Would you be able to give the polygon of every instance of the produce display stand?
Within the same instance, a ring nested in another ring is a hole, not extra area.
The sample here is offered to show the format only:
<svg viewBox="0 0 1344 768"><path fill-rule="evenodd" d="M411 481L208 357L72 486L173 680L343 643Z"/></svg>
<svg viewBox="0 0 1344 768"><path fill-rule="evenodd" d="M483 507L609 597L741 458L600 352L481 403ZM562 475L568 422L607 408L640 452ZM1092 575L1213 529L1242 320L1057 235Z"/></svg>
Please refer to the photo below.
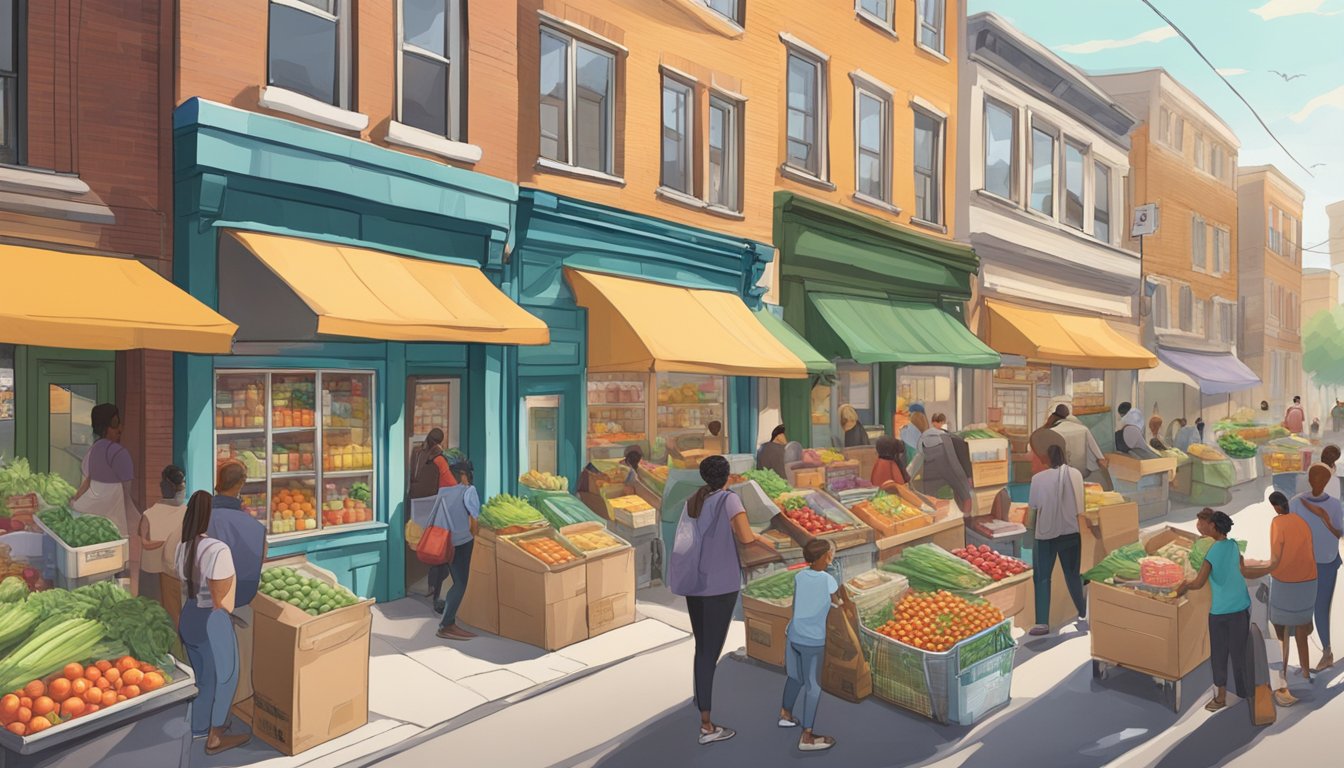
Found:
<svg viewBox="0 0 1344 768"><path fill-rule="evenodd" d="M188 721L191 703L198 693L192 669L174 660L172 680L161 688L104 710L58 725L40 733L22 737L0 728L0 768L179 768L187 766L192 740Z"/></svg>
<svg viewBox="0 0 1344 768"><path fill-rule="evenodd" d="M1230 460L1218 449L1203 444L1190 447L1190 489L1183 501L1194 506L1220 506L1230 502L1232 495L1230 489L1237 485L1236 471Z"/></svg>
<svg viewBox="0 0 1344 768"><path fill-rule="evenodd" d="M876 449L872 446L855 446L842 449L842 453L847 460L859 462L859 476L866 479L871 478L877 460Z"/></svg>
<svg viewBox="0 0 1344 768"><path fill-rule="evenodd" d="M807 531L786 514L775 515L776 525L791 534L800 545L805 544L813 538L820 538L830 541L837 551L872 543L874 537L873 530L859 520L837 501L825 492L813 490L784 495L780 498L799 497L804 499L811 510L833 522L844 527L840 530L824 533L814 534Z"/></svg>
<svg viewBox="0 0 1344 768"><path fill-rule="evenodd" d="M126 567L129 555L129 540L124 538L115 541L81 547L72 547L67 544L39 518L34 518L35 523L44 536L44 557L52 570L43 576L60 588L71 589L101 580L111 579Z"/></svg>
<svg viewBox="0 0 1344 768"><path fill-rule="evenodd" d="M1022 613L1034 601L1033 573L1030 569L1024 572L1004 579L974 591L973 594L985 600L1000 610L1006 619L1012 619Z"/></svg>
<svg viewBox="0 0 1344 768"><path fill-rule="evenodd" d="M560 536L573 545L575 536L592 533L606 534L613 542L610 546L586 551L576 545L572 548L581 552L585 568L585 595L587 603L587 637L593 637L634 622L636 578L635 573L635 552L630 544L599 523L587 522L569 525L559 530Z"/></svg>
<svg viewBox="0 0 1344 768"><path fill-rule="evenodd" d="M953 509L940 518L936 518L931 525L914 530L876 540L878 564L884 563L896 557L905 548L924 543L933 543L949 551L966 546L964 518L958 510Z"/></svg>
<svg viewBox="0 0 1344 768"><path fill-rule="evenodd" d="M1139 506L1131 501L1119 504L1090 508L1078 517L1082 544L1081 571L1085 572L1091 569L1111 551L1139 540Z"/></svg>
<svg viewBox="0 0 1344 768"><path fill-rule="evenodd" d="M1139 507L1140 520L1147 520L1167 515L1170 509L1170 482L1177 468L1177 459L1170 457L1151 459L1137 459L1127 455L1113 453L1107 456L1113 488Z"/></svg>
<svg viewBox="0 0 1344 768"><path fill-rule="evenodd" d="M1209 589L1192 590L1181 597L1169 600L1140 594L1135 590L1104 583L1092 583L1090 587L1090 635L1093 677L1102 680L1112 669L1121 668L1150 676L1163 690L1164 697L1170 692L1173 709L1179 713L1181 698L1181 680L1209 658L1208 618L1211 596ZM1188 532L1169 527L1145 541L1145 551L1152 554L1169 542L1176 541L1192 545L1194 538Z"/></svg>

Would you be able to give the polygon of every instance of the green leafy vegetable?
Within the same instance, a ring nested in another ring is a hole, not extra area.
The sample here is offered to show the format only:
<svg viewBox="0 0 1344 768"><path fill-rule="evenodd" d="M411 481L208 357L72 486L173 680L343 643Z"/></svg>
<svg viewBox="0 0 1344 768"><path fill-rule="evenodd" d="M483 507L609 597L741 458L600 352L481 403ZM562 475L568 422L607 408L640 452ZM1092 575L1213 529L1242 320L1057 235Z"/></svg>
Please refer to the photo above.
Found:
<svg viewBox="0 0 1344 768"><path fill-rule="evenodd" d="M757 469L744 472L742 476L746 479L756 482L767 496L772 499L793 490L785 480L772 470L768 469Z"/></svg>

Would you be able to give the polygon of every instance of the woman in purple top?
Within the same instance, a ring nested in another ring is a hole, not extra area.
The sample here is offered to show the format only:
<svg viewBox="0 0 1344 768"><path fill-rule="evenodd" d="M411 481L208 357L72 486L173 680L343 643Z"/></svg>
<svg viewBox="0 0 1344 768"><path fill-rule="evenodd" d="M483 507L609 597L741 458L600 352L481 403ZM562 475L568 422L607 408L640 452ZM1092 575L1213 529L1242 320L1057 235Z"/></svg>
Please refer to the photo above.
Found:
<svg viewBox="0 0 1344 768"><path fill-rule="evenodd" d="M109 519L125 537L129 531L139 531L140 514L132 499L134 472L131 454L120 442L123 430L118 408L112 403L98 404L91 410L91 425L93 433L99 438L85 455L82 465L83 479L71 505L78 513L98 515ZM130 590L133 595L138 595L141 552L141 545L139 536L130 536Z"/></svg>
<svg viewBox="0 0 1344 768"><path fill-rule="evenodd" d="M741 568L737 546L756 540L740 498L734 493L725 489L730 473L728 459L717 455L702 460L698 471L705 483L686 503L679 522L675 541L668 565L668 584L673 593L685 596L695 642L693 673L695 703L702 717L698 743L704 745L733 738L735 731L714 724L711 718L711 704L714 673L731 623L741 584Z"/></svg>

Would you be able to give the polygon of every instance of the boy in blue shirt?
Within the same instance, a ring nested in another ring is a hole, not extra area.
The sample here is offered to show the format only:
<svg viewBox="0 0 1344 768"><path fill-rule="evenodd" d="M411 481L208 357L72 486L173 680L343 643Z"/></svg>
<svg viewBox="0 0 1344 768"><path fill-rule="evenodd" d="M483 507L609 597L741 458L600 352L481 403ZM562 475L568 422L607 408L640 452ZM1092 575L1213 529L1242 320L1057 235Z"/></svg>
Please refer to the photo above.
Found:
<svg viewBox="0 0 1344 768"><path fill-rule="evenodd" d="M1250 635L1250 596L1244 577L1254 569L1247 568L1236 541L1227 537L1234 523L1226 513L1206 508L1198 514L1197 529L1201 535L1214 540L1196 577L1188 582L1183 582L1178 591L1181 595L1188 589L1202 589L1207 582L1211 587L1211 604L1209 618L1210 662L1216 693L1204 708L1211 713L1225 708L1228 664L1230 658L1237 696L1244 698L1249 697L1251 686L1247 671L1247 645Z"/></svg>
<svg viewBox="0 0 1344 768"><path fill-rule="evenodd" d="M814 538L803 547L803 554L808 566L796 574L792 617L787 629L786 669L788 674L778 726L786 728L802 725L803 730L798 746L801 751L821 751L833 747L836 742L833 737L814 735L813 728L817 707L822 693L819 680L826 641L826 623L834 595L838 593L846 609L853 609L846 591L841 590L835 577L827 571L835 555L829 541ZM801 692L803 696L802 717L795 719L793 709Z"/></svg>

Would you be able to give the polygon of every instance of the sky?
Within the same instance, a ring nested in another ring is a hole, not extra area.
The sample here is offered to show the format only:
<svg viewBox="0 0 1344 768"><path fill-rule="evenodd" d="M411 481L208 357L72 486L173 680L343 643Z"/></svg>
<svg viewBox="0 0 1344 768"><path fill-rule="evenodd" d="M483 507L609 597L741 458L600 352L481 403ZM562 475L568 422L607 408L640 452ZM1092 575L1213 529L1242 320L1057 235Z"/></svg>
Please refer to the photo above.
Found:
<svg viewBox="0 0 1344 768"><path fill-rule="evenodd" d="M992 11L1085 72L1162 67L1205 102L1231 127L1240 140L1239 166L1273 164L1306 192L1303 228L1304 265L1311 267L1329 266L1325 205L1344 199L1344 0L1150 0L1183 31L1245 98L1289 151L1282 150L1249 110L1185 41L1141 0L968 0L968 13ZM1293 162L1294 156L1310 173Z"/></svg>

